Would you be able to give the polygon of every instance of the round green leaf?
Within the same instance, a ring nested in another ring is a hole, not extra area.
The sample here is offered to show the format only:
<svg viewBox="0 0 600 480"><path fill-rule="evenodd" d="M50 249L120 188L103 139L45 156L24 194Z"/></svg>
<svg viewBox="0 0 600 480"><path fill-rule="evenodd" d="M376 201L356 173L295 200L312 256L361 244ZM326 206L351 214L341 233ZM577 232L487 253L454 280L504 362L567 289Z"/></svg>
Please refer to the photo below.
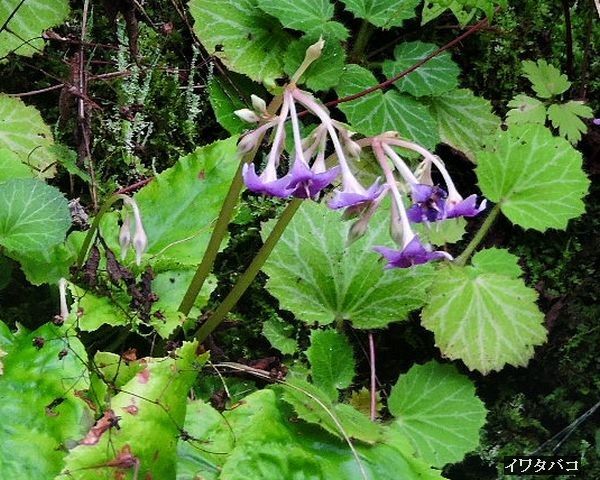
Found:
<svg viewBox="0 0 600 480"><path fill-rule="evenodd" d="M347 338L342 334L330 329L331 330L313 330L311 337L311 345L306 351L306 355L311 365L311 375L313 383L327 394L332 401L337 401L339 394L337 389L343 389L350 386L355 375L355 362L353 350Z"/></svg>
<svg viewBox="0 0 600 480"><path fill-rule="evenodd" d="M514 223L526 228L531 228L542 231L548 228L566 228L568 221L581 215L585 208L582 199L588 189L589 181L583 171L581 154L572 147L566 140L553 136L549 130L539 125L511 125L508 130L499 132L486 148L477 155L478 160L477 175L481 189L485 197L496 203L500 203L502 212Z"/></svg>
<svg viewBox="0 0 600 480"><path fill-rule="evenodd" d="M69 12L69 0L29 0L25 1L17 0L1 0L0 5L0 25L4 26L0 34L0 60L12 52L20 55L31 56L42 51L44 44L42 37L44 31L61 23L65 20Z"/></svg>
<svg viewBox="0 0 600 480"><path fill-rule="evenodd" d="M468 378L458 373L453 365L443 365L433 361L423 365L415 365L405 374L400 377L392 389L388 402L389 411L395 418L395 424L400 431L409 438L418 455L431 465L442 468L445 464L461 461L465 454L475 449L479 443L479 431L485 423L486 410L482 402L475 394L475 387Z"/></svg>
<svg viewBox="0 0 600 480"><path fill-rule="evenodd" d="M354 129L367 136L376 135L386 131L395 130L405 137L431 149L438 143L439 138L435 121L425 106L410 96L391 90L384 94L379 90L354 100L339 104L339 109L344 113ZM347 65L336 90L339 97L348 96L362 91L379 83L370 71L357 65Z"/></svg>
<svg viewBox="0 0 600 480"><path fill-rule="evenodd" d="M494 273L504 275L511 278L519 278L523 273L518 263L519 258L508 251L509 250L494 248L478 251L472 261L473 266L480 272Z"/></svg>
<svg viewBox="0 0 600 480"><path fill-rule="evenodd" d="M535 291L525 286L521 279L489 272L485 261L479 262L477 254L473 260L474 264L484 264L484 268L448 266L438 270L436 279L429 292L429 300L422 312L422 325L434 333L436 344L446 358L460 359L472 370L478 370L484 374L501 369L506 365L525 366L534 353L534 346L544 343L547 333L543 325L543 316L536 304L537 295ZM505 256L506 263L502 271L512 268L512 258Z"/></svg>
<svg viewBox="0 0 600 480"><path fill-rule="evenodd" d="M269 277L267 288L279 301L282 308L292 311L298 318L308 323L328 324L336 320L350 320L355 328L381 328L394 321L404 320L409 312L423 305L427 298L425 291L431 280L431 268L427 265L406 269L383 270L383 264L379 255L372 251L374 245L392 245L388 232L387 213L382 211L375 215L365 236L346 247L346 243L351 222L341 222L340 214L322 205L306 202L300 208L288 226L263 268ZM270 228L263 228L264 236Z"/></svg>
<svg viewBox="0 0 600 480"><path fill-rule="evenodd" d="M259 82L271 81L282 76L284 55L292 37L285 32L277 20L263 13L258 7L258 0L190 0L189 9L194 21L194 30L209 54L214 55L232 70L244 74Z"/></svg>
<svg viewBox="0 0 600 480"><path fill-rule="evenodd" d="M418 97L423 96L438 95L457 88L460 70L448 52L444 52L419 67L414 71L397 81L393 84L399 91L408 93ZM391 78L408 69L435 51L438 47L434 44L425 43L418 41L399 44L394 50L394 60L386 60L383 64L383 72L387 78Z"/></svg>
<svg viewBox="0 0 600 480"><path fill-rule="evenodd" d="M58 158L53 150L53 137L50 129L43 121L37 109L26 105L19 99L0 94L0 148L9 150L19 157L21 162L29 165L34 173L39 176L50 177L56 172L53 165ZM13 158L10 163L14 163Z"/></svg>
<svg viewBox="0 0 600 480"><path fill-rule="evenodd" d="M17 252L24 252L48 249L63 241L67 231L71 224L71 219L67 201L57 188L52 187L37 179L14 179L0 183L0 245Z"/></svg>

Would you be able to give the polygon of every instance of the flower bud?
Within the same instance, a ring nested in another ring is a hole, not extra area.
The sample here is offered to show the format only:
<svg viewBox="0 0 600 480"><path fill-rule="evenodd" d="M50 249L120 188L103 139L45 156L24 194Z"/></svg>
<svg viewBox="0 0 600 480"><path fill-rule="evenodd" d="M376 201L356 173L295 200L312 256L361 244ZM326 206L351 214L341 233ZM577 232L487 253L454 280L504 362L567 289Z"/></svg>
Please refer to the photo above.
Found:
<svg viewBox="0 0 600 480"><path fill-rule="evenodd" d="M136 231L134 235L132 243L136 254L136 263L138 266L141 264L142 254L146 251L148 244L147 236L140 222L140 226L136 226Z"/></svg>
<svg viewBox="0 0 600 480"><path fill-rule="evenodd" d="M321 36L318 41L309 47L306 52L305 59L311 62L317 59L321 56L325 43L324 39Z"/></svg>
<svg viewBox="0 0 600 480"><path fill-rule="evenodd" d="M251 96L251 101L255 111L261 113L266 116L268 114L266 102L261 98L253 94Z"/></svg>
<svg viewBox="0 0 600 480"><path fill-rule="evenodd" d="M126 214L121 227L119 235L119 242L121 250L121 258L122 262L125 258L131 241L131 235L130 218L128 214Z"/></svg>
<svg viewBox="0 0 600 480"><path fill-rule="evenodd" d="M234 111L234 114L244 121L250 123L255 123L259 122L260 118L256 114L255 112L249 109L242 109Z"/></svg>

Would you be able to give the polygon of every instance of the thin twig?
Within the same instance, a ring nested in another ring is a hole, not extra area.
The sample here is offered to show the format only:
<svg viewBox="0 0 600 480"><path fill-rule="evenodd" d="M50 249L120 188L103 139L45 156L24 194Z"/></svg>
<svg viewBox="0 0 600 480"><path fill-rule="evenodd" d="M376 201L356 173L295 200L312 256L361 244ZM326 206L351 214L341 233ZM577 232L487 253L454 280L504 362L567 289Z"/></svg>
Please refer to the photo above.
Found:
<svg viewBox="0 0 600 480"><path fill-rule="evenodd" d="M138 189L144 186L153 181L155 177L150 177L145 179L144 179L126 187L124 187L116 191L115 194L126 194Z"/></svg>

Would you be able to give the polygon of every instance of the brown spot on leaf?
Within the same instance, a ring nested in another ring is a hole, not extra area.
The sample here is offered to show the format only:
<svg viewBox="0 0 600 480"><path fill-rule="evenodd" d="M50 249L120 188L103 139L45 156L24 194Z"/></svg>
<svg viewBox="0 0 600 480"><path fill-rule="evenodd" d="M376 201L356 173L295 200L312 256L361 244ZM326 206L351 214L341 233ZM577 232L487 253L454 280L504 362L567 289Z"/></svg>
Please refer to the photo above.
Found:
<svg viewBox="0 0 600 480"><path fill-rule="evenodd" d="M113 409L108 409L100 419L96 423L90 430L86 436L81 442L82 445L93 445L97 444L103 434L108 430L113 427L118 427L118 422L120 418L115 415Z"/></svg>
<svg viewBox="0 0 600 480"><path fill-rule="evenodd" d="M143 384L147 384L149 380L150 376L150 372L148 368L144 368L144 370L143 370L137 374L138 379L139 383Z"/></svg>

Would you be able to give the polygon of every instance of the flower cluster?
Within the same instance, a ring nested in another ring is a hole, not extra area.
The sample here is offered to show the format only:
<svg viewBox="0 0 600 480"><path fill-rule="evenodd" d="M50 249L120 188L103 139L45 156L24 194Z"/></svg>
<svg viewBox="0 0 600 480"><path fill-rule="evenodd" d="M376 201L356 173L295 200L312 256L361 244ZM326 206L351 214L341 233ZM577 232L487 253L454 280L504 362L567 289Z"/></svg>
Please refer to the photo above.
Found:
<svg viewBox="0 0 600 480"><path fill-rule="evenodd" d="M412 230L411 223L429 223L452 218L475 216L485 209L486 201L479 202L475 194L464 199L459 193L441 159L419 145L401 138L396 132L386 132L374 137L355 141L345 125L332 119L327 109L309 93L298 88L295 83L298 73L284 89L278 114L270 113L264 101L256 96L252 97L253 110L245 109L236 112L239 118L259 125L241 139L239 145L240 153L245 154L257 148L266 134L271 131L271 145L263 171L258 175L255 163L244 164L243 177L248 189L254 192L284 198L315 198L341 175L341 188L337 188L328 204L331 209L345 209L345 217L358 217L350 230L351 241L365 233L370 219L388 192L392 195L391 222L392 236L400 248L396 250L385 247L374 247L388 261L386 268L404 268L440 259L453 259L447 252L432 251L431 247L422 243L417 234ZM368 187L362 186L350 168L351 161L358 158L365 147L371 148L381 168L386 183L378 179ZM284 152L286 133L285 125L289 117L294 146L287 171L283 176L278 175L279 164ZM297 104L321 122L304 138L301 133ZM400 156L399 151L409 151L419 154L423 159L414 173ZM433 183L431 172L434 166L444 179L445 189ZM332 149L336 165L328 169L325 155L329 145ZM316 54L309 49L303 67ZM405 197L410 198L411 204L406 208Z"/></svg>

